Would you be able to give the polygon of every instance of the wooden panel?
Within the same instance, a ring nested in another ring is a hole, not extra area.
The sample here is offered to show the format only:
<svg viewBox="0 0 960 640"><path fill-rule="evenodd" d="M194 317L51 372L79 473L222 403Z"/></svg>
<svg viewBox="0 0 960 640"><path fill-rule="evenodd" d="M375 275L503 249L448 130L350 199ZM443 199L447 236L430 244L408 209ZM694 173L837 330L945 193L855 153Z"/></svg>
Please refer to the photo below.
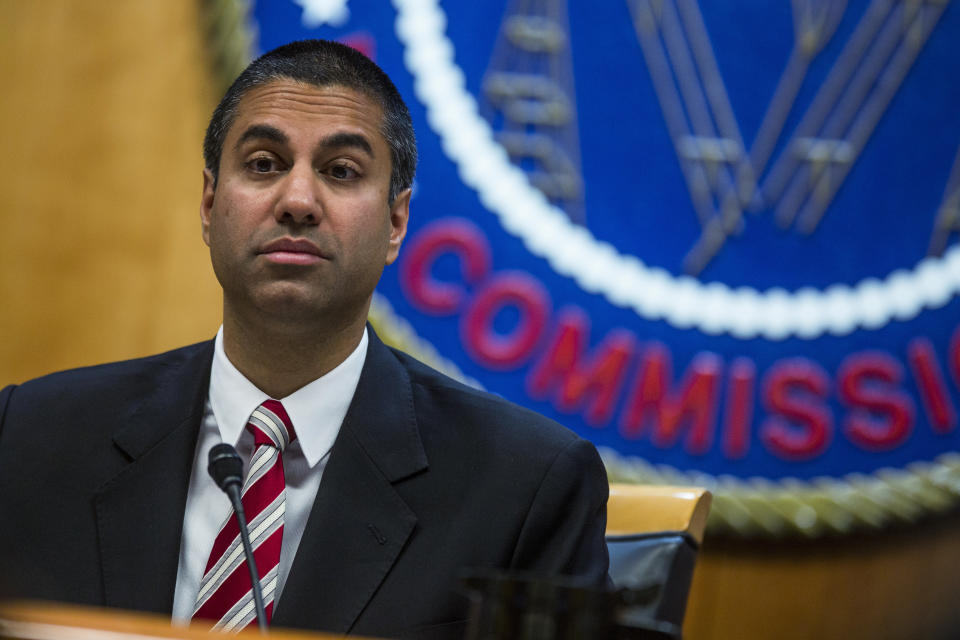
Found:
<svg viewBox="0 0 960 640"><path fill-rule="evenodd" d="M767 542L706 539L696 566L684 627L684 637L690 640L720 640L772 638L793 639L823 638L864 639L955 638L960 636L960 610L954 602L960 586L960 517L955 516L918 526L884 533L819 541Z"/></svg>
<svg viewBox="0 0 960 640"><path fill-rule="evenodd" d="M0 223L0 337L0 384L21 380L52 370L145 354L212 336L219 322L219 290L199 235L198 212L202 162L200 152L203 129L213 101L204 60L196 0L140 0L129 2L88 2L81 0L46 0L42 2L0 1L0 62L6 85L0 108L0 135L5 147L0 157L0 191L3 195Z"/></svg>

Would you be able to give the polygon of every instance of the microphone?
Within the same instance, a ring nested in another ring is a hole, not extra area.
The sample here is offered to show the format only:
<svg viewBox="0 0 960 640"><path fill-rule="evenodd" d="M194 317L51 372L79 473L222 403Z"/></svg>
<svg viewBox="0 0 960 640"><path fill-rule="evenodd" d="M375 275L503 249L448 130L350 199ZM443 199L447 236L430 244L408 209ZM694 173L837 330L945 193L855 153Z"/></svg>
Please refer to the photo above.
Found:
<svg viewBox="0 0 960 640"><path fill-rule="evenodd" d="M241 459L234 448L230 444L221 443L216 445L209 451L208 462L208 472L221 490L230 493L231 488L239 489L242 485L242 470L243 464Z"/></svg>
<svg viewBox="0 0 960 640"><path fill-rule="evenodd" d="M264 634L267 630L266 617L259 577L249 537L249 533L241 499L242 477L243 462L233 446L225 443L216 444L209 452L208 461L208 472L219 488L227 494L232 504L237 520L247 565L249 570L256 613L259 629Z"/></svg>

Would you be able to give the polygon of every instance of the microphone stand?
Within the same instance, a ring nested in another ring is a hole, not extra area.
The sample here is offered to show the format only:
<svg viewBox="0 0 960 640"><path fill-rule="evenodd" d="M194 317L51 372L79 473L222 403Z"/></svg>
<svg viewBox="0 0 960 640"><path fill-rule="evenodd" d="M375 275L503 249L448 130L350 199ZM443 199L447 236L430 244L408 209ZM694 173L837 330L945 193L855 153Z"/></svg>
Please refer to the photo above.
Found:
<svg viewBox="0 0 960 640"><path fill-rule="evenodd" d="M267 633L266 616L258 572L253 554L252 546L249 537L249 533L240 495L240 490L236 484L232 484L225 488L233 506L239 527L240 535L250 574L254 602L258 624L261 633Z"/></svg>

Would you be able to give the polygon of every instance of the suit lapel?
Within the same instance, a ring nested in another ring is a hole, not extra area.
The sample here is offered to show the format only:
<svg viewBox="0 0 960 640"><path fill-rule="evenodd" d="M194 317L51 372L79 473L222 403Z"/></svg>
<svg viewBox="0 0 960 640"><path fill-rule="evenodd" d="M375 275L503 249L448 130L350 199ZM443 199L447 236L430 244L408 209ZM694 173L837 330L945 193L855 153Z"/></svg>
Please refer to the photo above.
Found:
<svg viewBox="0 0 960 640"><path fill-rule="evenodd" d="M94 498L106 606L170 613L172 609L184 510L198 432L206 399L213 346L211 342L181 354L181 358L161 364L159 373L145 383L155 391L119 419L122 426L114 432L113 443L130 461L119 473L103 485Z"/></svg>
<svg viewBox="0 0 960 640"><path fill-rule="evenodd" d="M425 469L427 465L414 413L411 384L406 370L368 327L370 342L364 367L354 397L334 446L289 575L275 612L274 625L314 628L340 633L348 632L369 603L401 553L418 520L395 490L393 483Z"/></svg>

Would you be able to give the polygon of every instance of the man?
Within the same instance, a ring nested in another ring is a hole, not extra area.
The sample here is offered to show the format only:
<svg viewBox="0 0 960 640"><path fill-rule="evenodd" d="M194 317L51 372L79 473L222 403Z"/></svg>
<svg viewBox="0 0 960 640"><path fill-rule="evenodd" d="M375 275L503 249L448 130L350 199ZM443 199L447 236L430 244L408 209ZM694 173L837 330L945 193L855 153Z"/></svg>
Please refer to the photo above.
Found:
<svg viewBox="0 0 960 640"><path fill-rule="evenodd" d="M604 540L606 479L594 447L553 422L484 393L464 387L381 343L365 321L380 271L396 259L406 231L416 152L409 112L387 75L361 54L334 42L308 41L283 46L259 58L236 80L215 111L206 134L201 210L202 233L223 291L223 324L214 341L139 360L52 374L0 393L0 594L162 612L182 621L202 618L230 630L253 622L253 604L227 500L206 473L207 453L217 442L235 443L248 469L244 499L271 624L374 636L462 637L467 606L457 581L465 567L490 567L605 580L607 564Z"/></svg>

